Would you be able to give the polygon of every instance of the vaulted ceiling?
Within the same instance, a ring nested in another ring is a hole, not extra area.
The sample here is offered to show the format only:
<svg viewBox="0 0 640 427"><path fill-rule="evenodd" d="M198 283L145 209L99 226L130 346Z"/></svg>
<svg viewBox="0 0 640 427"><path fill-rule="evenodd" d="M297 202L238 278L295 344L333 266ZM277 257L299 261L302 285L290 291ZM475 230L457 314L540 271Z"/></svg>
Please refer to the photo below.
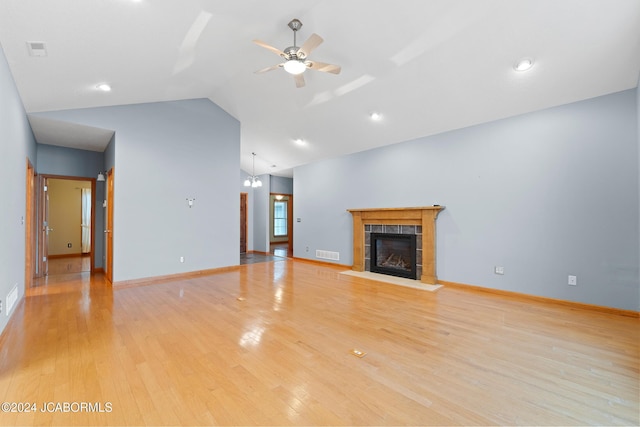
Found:
<svg viewBox="0 0 640 427"><path fill-rule="evenodd" d="M252 152L256 153L256 174L290 175L292 167L320 160L637 87L640 70L640 0L143 0L1 0L0 5L0 40L27 113L57 110L207 97L241 122L241 168L251 171ZM281 58L251 41L257 38L281 50L293 44L293 34L286 24L296 17L304 24L298 33L298 46L315 32L325 41L313 51L309 58L342 66L338 75L309 70L304 73L306 87L296 88L293 77L280 68L260 75L254 71L282 62ZM111 134L108 130L98 130L30 116L38 142L100 151ZM30 56L28 42L42 42L47 56ZM523 58L533 59L533 67L526 72L514 70L514 63ZM112 89L108 93L96 89L99 83L108 83ZM371 112L380 112L382 120L371 121Z"/></svg>

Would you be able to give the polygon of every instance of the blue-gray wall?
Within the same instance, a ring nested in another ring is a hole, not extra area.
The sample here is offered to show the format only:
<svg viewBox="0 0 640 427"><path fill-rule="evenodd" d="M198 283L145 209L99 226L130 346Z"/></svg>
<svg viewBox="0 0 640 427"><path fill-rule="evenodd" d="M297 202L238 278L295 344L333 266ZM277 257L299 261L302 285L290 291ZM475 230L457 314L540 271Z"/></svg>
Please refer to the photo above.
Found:
<svg viewBox="0 0 640 427"><path fill-rule="evenodd" d="M114 282L203 270L239 264L239 238L238 189L229 183L238 181L240 158L240 123L207 99L190 100L38 113L42 117L113 130L115 134L105 153L105 164L107 168L115 165L114 214ZM195 199L192 209L188 206L187 199Z"/></svg>
<svg viewBox="0 0 640 427"><path fill-rule="evenodd" d="M294 224L294 256L302 258L309 257L318 249L340 252L340 264L352 265L352 217L345 209L440 205L446 206L437 219L437 276L443 280L592 304L635 310L640 309L639 272L639 189L638 118L636 89L532 113L303 166L294 170L294 213L302 221ZM567 275L577 275L578 286L567 286ZM494 275L494 266L504 266L505 275Z"/></svg>
<svg viewBox="0 0 640 427"><path fill-rule="evenodd" d="M271 189L270 185L271 181L269 175L261 175L259 178L263 185L250 190L253 194L253 250L260 252L269 252L269 201Z"/></svg>
<svg viewBox="0 0 640 427"><path fill-rule="evenodd" d="M254 243L253 239L254 233L254 193L251 187L245 187L244 182L249 175L251 174L241 169L240 174L240 182L239 180L240 193L246 193L247 195L247 252L254 251Z"/></svg>
<svg viewBox="0 0 640 427"><path fill-rule="evenodd" d="M96 179L98 173L104 170L105 158L104 153L100 152L81 150L63 147L37 144L37 153L38 163L36 169L38 174L66 176ZM105 182L96 182L96 189L94 209L95 213L94 256L94 267L103 269L104 263L104 224L105 218L103 204L105 196Z"/></svg>
<svg viewBox="0 0 640 427"><path fill-rule="evenodd" d="M270 193L287 194L293 194L293 179L288 177L272 176L270 175Z"/></svg>
<svg viewBox="0 0 640 427"><path fill-rule="evenodd" d="M0 332L1 334L10 318L7 314L6 297L16 284L19 293L18 300L9 314L13 313L24 296L25 280L25 227L24 220L26 213L26 181L27 157L35 169L37 163L36 144L20 97L2 49L0 49L0 199L2 203L0 210L0 299L2 303L2 313L0 313Z"/></svg>

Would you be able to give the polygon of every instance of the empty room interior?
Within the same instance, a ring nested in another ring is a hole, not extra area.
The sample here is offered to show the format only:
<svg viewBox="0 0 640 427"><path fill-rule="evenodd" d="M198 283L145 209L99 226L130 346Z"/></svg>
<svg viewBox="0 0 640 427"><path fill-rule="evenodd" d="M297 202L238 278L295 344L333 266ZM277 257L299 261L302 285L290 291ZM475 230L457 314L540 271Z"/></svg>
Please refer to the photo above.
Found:
<svg viewBox="0 0 640 427"><path fill-rule="evenodd" d="M0 425L640 425L640 3L636 0L415 0L391 1L273 0L120 0L0 1L0 196Z"/></svg>

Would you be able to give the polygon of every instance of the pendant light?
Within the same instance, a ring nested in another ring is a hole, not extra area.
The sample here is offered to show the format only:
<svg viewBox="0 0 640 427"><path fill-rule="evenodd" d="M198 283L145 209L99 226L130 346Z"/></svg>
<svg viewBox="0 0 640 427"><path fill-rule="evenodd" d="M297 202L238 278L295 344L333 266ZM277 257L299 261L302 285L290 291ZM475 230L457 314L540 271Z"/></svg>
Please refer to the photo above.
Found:
<svg viewBox="0 0 640 427"><path fill-rule="evenodd" d="M255 174L255 158L256 154L252 152L253 160L252 175L248 176L246 180L244 181L244 185L245 187L249 187L249 186L253 188L260 187L262 186L262 182L259 179Z"/></svg>

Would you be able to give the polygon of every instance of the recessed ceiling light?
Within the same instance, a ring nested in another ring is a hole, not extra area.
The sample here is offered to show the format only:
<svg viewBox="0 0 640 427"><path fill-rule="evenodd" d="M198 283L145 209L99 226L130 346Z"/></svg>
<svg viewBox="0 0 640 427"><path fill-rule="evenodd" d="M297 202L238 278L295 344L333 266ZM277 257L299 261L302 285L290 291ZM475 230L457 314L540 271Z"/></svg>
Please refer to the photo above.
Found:
<svg viewBox="0 0 640 427"><path fill-rule="evenodd" d="M102 91L107 92L111 91L111 87L109 84L105 83L101 83L96 86L97 89Z"/></svg>
<svg viewBox="0 0 640 427"><path fill-rule="evenodd" d="M534 62L532 58L522 58L514 64L514 69L517 71L524 71L528 70L533 67Z"/></svg>
<svg viewBox="0 0 640 427"><path fill-rule="evenodd" d="M370 115L371 120L376 121L380 121L382 119L382 115L380 113L376 112L371 112Z"/></svg>
<svg viewBox="0 0 640 427"><path fill-rule="evenodd" d="M306 145L306 143L303 139L299 138L298 138L294 140L294 143L298 145L302 146Z"/></svg>

